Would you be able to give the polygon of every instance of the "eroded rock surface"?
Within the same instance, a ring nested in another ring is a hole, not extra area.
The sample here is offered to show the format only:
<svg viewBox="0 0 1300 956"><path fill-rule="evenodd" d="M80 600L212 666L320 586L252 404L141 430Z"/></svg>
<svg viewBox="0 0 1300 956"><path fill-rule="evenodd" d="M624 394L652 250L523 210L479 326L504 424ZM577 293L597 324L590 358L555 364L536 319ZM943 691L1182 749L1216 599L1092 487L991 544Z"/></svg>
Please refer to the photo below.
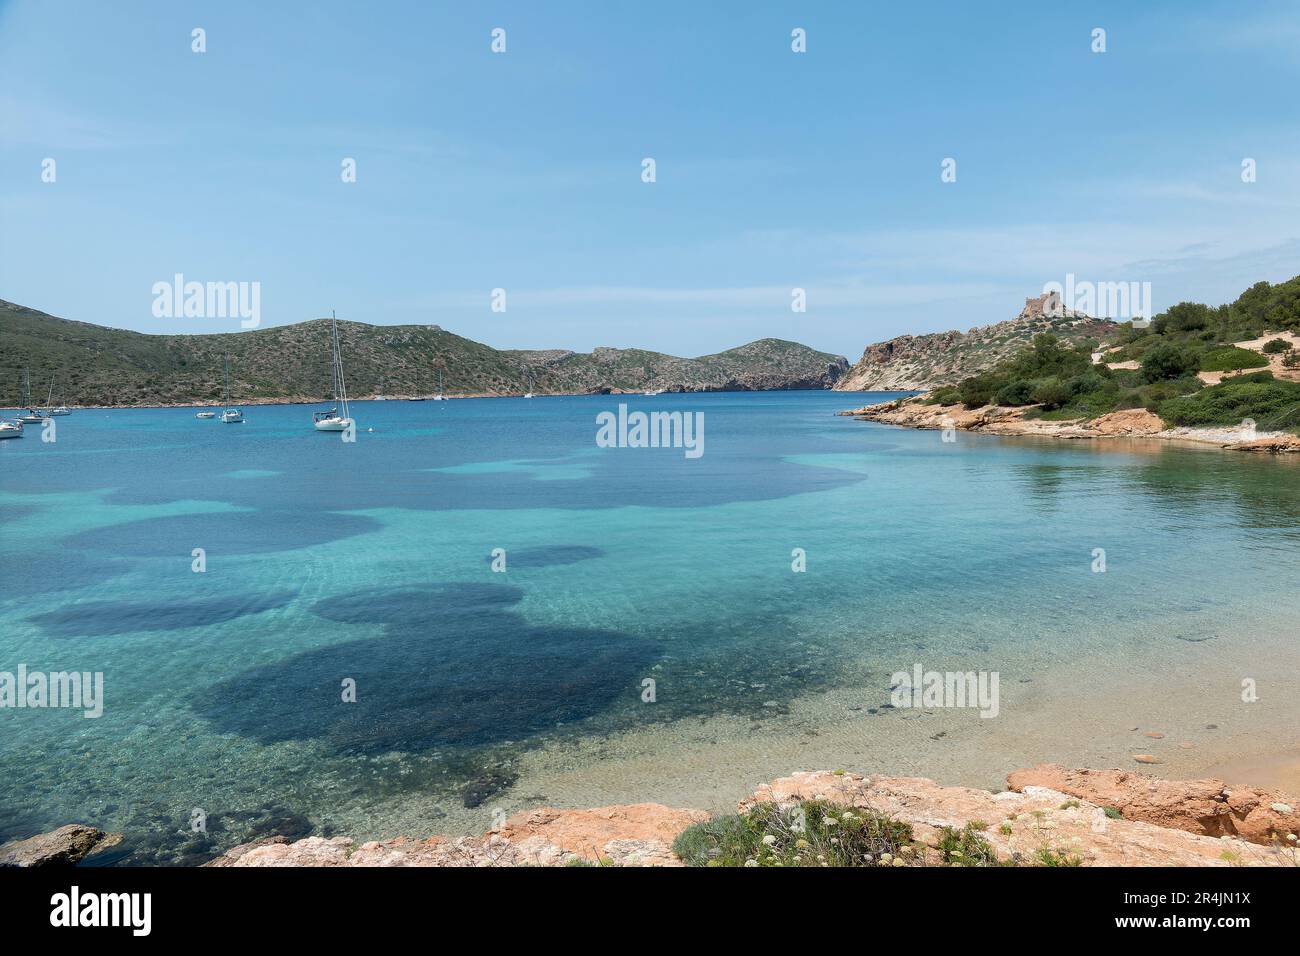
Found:
<svg viewBox="0 0 1300 956"><path fill-rule="evenodd" d="M1112 819L1098 804L1046 787L1025 785L1022 791L989 792L972 788L941 786L926 778L893 778L819 772L797 773L759 788L751 799L741 802L742 811L760 800L788 804L807 799L824 799L849 806L872 809L911 824L917 840L936 847L944 826L959 830L974 821L999 859L1035 863L1045 853L1059 859L1077 858L1083 866L1193 866L1276 865L1293 861L1294 853L1259 846L1234 838L1215 838L1129 819Z"/></svg>
<svg viewBox="0 0 1300 956"><path fill-rule="evenodd" d="M1007 783L1014 791L1032 787L1048 787L1095 804L1116 808L1125 818L1214 837L1227 835L1264 845L1279 841L1287 842L1287 834L1300 835L1300 799L1275 791L1233 786L1216 779L1166 780L1118 769L1070 769L1049 763L1009 774Z"/></svg>
<svg viewBox="0 0 1300 956"><path fill-rule="evenodd" d="M547 808L526 811L509 818L500 830L479 837L411 839L405 837L359 844L347 837L324 838L313 837L293 842L277 842L235 847L208 866L516 866L521 865L558 866L580 861L639 866L681 866L670 850L674 838L690 825L709 819L708 812L645 804L574 810Z"/></svg>
<svg viewBox="0 0 1300 956"><path fill-rule="evenodd" d="M938 848L945 826L959 831L972 824L1000 860L1031 865L1077 863L1086 866L1240 866L1296 864L1300 859L1285 835L1296 827L1295 803L1278 792L1226 787L1219 781L1162 781L1119 770L1083 771L1045 765L1011 774L1012 789L1001 793L938 784L928 778L873 776L835 772L799 772L764 785L738 805L741 813L764 801L788 805L815 798L876 811L911 825L915 838L927 848L927 862L943 864ZM358 844L348 837L266 841L233 849L210 866L563 866L581 862L636 866L681 866L671 849L674 838L690 825L709 819L707 813L651 803L580 810L544 808L515 814L498 830L476 837L383 840ZM1283 837L1269 845L1267 835L1276 829Z"/></svg>

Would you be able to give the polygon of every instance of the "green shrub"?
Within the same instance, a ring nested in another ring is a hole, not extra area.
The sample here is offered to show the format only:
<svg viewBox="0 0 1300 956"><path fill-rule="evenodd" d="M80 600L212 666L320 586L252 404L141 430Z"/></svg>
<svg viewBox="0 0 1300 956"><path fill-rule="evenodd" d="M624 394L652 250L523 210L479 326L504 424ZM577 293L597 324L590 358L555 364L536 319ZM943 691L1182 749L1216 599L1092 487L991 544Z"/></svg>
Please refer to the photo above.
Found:
<svg viewBox="0 0 1300 956"><path fill-rule="evenodd" d="M1048 410L1059 408L1069 402L1074 395L1066 383L1057 379L1047 379L1037 384L1033 392L1033 399L1035 403L1041 404Z"/></svg>
<svg viewBox="0 0 1300 956"><path fill-rule="evenodd" d="M1040 848L1033 856L1033 861L1036 865L1051 867L1079 867L1083 865L1080 856L1063 849Z"/></svg>
<svg viewBox="0 0 1300 956"><path fill-rule="evenodd" d="M848 867L919 864L923 856L914 842L911 826L873 811L836 805L826 801L805 801L794 807L784 809L772 803L757 804L748 813L719 818L692 826L678 836L672 849L688 865L732 867L751 866L815 866Z"/></svg>
<svg viewBox="0 0 1300 956"><path fill-rule="evenodd" d="M958 389L960 399L967 408L978 408L992 403L995 396L1008 382L1007 377L990 372L986 372L967 379L959 384Z"/></svg>
<svg viewBox="0 0 1300 956"><path fill-rule="evenodd" d="M991 866L1001 865L991 846L972 822L960 831L950 827L943 827L937 847L941 854L945 863L962 867Z"/></svg>
<svg viewBox="0 0 1300 956"><path fill-rule="evenodd" d="M949 405L957 403L961 401L961 394L959 389L955 386L943 386L933 390L925 400L925 404L932 404Z"/></svg>
<svg viewBox="0 0 1300 956"><path fill-rule="evenodd" d="M1033 383L1025 380L1017 380L1010 383L999 390L995 397L996 404L1004 406L1020 406L1033 404L1035 387Z"/></svg>
<svg viewBox="0 0 1300 956"><path fill-rule="evenodd" d="M1266 354L1280 354L1288 352L1292 350L1292 345L1288 340L1280 338L1274 338L1265 343L1262 347L1262 351Z"/></svg>
<svg viewBox="0 0 1300 956"><path fill-rule="evenodd" d="M1200 355L1192 348L1171 343L1160 343L1144 352L1141 371L1143 380L1150 383L1168 379L1176 379L1198 369L1200 362Z"/></svg>
<svg viewBox="0 0 1300 956"><path fill-rule="evenodd" d="M1267 358L1257 352L1232 346L1224 346L1208 350L1201 355L1199 370L1208 372L1225 371L1267 367L1269 363Z"/></svg>
<svg viewBox="0 0 1300 956"><path fill-rule="evenodd" d="M1300 425L1300 383L1275 380L1269 372L1258 372L1227 379L1218 385L1204 389L1194 395L1169 399L1161 405L1158 414L1170 424L1188 426L1230 426L1239 424L1246 418L1253 419L1261 430L1274 430L1294 428Z"/></svg>
<svg viewBox="0 0 1300 956"><path fill-rule="evenodd" d="M1182 302L1169 308L1166 312L1154 317L1153 326L1157 333L1162 334L1174 332L1187 332L1203 330L1211 325L1211 311L1209 307L1201 303Z"/></svg>

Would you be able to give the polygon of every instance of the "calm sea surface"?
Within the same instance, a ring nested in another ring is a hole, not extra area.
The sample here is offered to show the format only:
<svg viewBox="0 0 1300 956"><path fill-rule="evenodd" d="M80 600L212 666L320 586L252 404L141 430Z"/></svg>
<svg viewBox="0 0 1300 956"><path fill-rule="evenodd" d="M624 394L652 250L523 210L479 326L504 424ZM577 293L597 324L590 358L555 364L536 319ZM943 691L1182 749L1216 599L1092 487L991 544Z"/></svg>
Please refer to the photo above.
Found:
<svg viewBox="0 0 1300 956"><path fill-rule="evenodd" d="M852 725L862 753L882 755L913 725L887 710L890 673L913 666L1000 672L1003 716L947 715L953 736L929 728L910 752L917 771L940 777L962 753L1037 755L1047 727L1114 715L1105 693L1045 699L1043 687L1086 687L1103 673L1143 673L1157 715L1230 729L1243 675L1268 681L1268 662L1294 645L1300 598L1300 468L1284 461L1188 447L1001 439L894 429L832 415L872 398L838 392L767 393L355 403L356 443L313 431L308 406L247 407L245 425L195 420L193 410L82 410L58 421L57 442L41 442L39 426L0 446L0 670L103 672L104 716L90 720L73 710L0 709L0 842L78 820L127 833L119 862L194 862L265 832L376 835L484 830L494 809L656 792L688 799L735 765L774 776L815 751L816 729ZM596 416L624 401L633 409L703 411L705 454L692 461L679 449L597 448ZM1259 710L1260 717L1259 732L1293 715ZM492 551L504 548L507 571L493 572ZM795 548L806 554L806 573L792 572ZM206 833L189 825L196 807L206 815ZM630 755L655 774L635 780ZM194 549L204 549L206 571L192 571ZM1095 549L1105 549L1106 573L1094 573ZM346 681L355 681L356 702L342 701Z"/></svg>

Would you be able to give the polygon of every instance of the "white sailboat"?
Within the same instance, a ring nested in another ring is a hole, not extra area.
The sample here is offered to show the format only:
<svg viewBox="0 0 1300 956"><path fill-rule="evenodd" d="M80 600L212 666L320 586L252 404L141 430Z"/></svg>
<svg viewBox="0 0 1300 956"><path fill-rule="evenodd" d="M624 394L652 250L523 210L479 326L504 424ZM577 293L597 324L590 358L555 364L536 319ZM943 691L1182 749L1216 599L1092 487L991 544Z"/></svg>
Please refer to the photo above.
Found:
<svg viewBox="0 0 1300 956"><path fill-rule="evenodd" d="M21 438L24 432L23 425L19 422L0 420L0 440L6 439Z"/></svg>
<svg viewBox="0 0 1300 956"><path fill-rule="evenodd" d="M230 406L229 370L228 355L224 355L224 361L225 383L224 388L223 409L220 418L223 423L243 423L242 410Z"/></svg>
<svg viewBox="0 0 1300 956"><path fill-rule="evenodd" d="M31 398L30 377L29 370L24 370L23 407L17 418L17 422L21 424L41 424L46 416L32 404Z"/></svg>
<svg viewBox="0 0 1300 956"><path fill-rule="evenodd" d="M52 403L52 399L55 381L52 377L45 413L47 417L58 417L70 415L70 411L64 404L54 408Z"/></svg>
<svg viewBox="0 0 1300 956"><path fill-rule="evenodd" d="M342 366L336 316L332 309L331 318L331 357L333 390L335 406L325 411L318 412L313 416L314 426L318 431L344 431L355 426L351 419ZM341 414L338 407L342 408Z"/></svg>
<svg viewBox="0 0 1300 956"><path fill-rule="evenodd" d="M442 376L442 372L439 370L438 377L438 392L433 397L433 401L444 401L445 397L443 393Z"/></svg>

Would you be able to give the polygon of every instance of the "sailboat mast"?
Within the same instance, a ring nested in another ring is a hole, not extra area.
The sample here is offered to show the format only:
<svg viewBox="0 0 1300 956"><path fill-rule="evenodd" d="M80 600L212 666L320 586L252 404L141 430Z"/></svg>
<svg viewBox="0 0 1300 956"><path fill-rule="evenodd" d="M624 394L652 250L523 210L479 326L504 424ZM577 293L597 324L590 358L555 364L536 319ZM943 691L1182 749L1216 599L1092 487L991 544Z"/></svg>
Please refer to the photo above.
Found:
<svg viewBox="0 0 1300 956"><path fill-rule="evenodd" d="M337 388L337 397L342 406L342 413L344 418L350 417L341 357L341 346L338 334L336 312L331 310L334 359Z"/></svg>

